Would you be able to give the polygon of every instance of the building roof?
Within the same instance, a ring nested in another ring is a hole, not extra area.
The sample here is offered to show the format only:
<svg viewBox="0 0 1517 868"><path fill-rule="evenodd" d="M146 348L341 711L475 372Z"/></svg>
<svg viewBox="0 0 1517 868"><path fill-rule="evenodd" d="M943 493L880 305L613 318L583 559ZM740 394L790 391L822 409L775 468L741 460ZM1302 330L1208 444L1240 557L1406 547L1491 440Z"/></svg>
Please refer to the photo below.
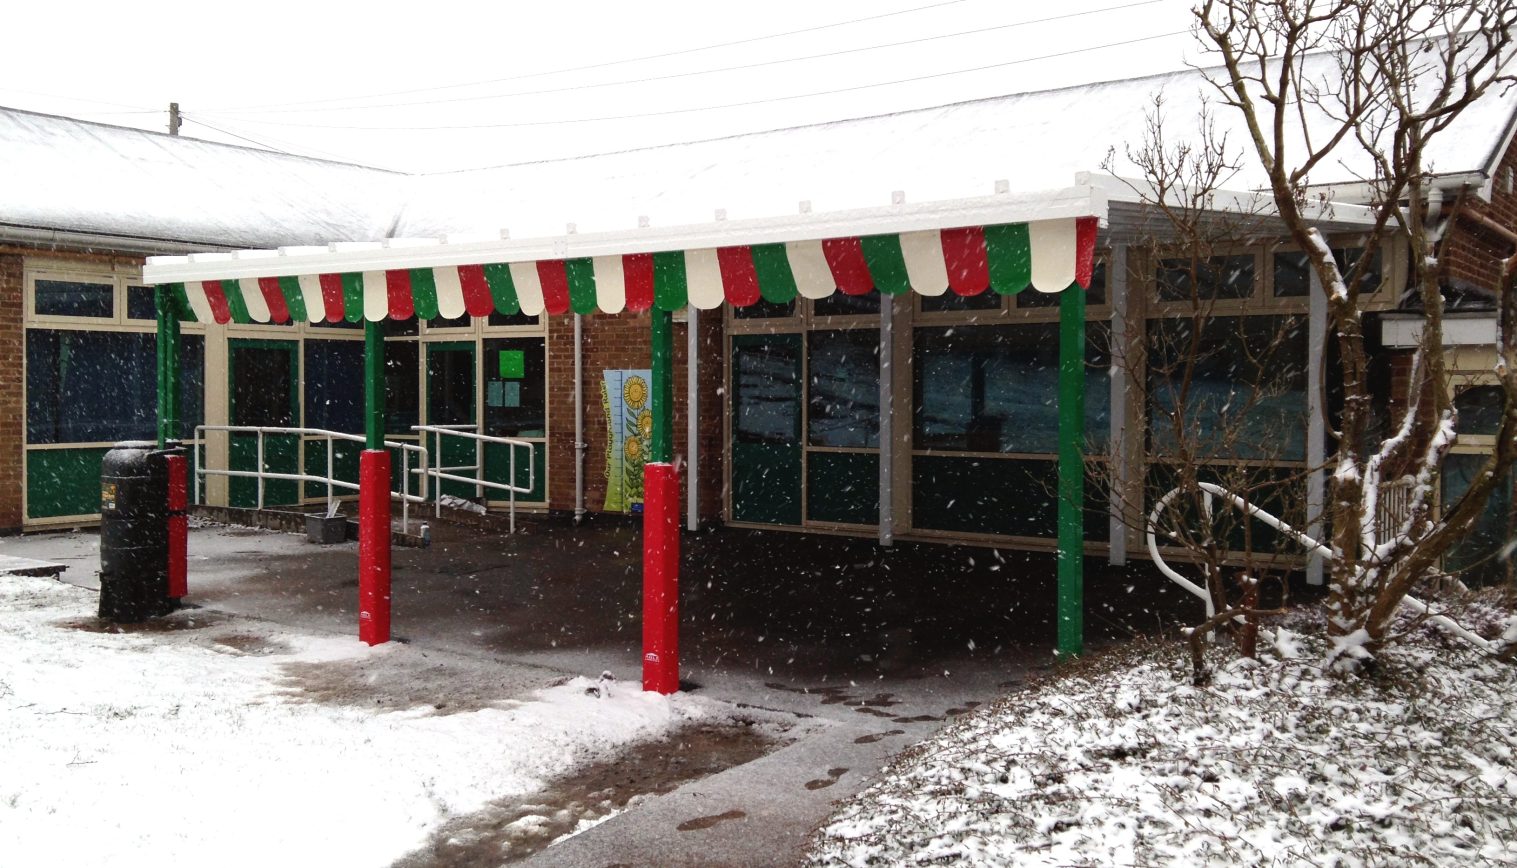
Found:
<svg viewBox="0 0 1517 868"><path fill-rule="evenodd" d="M258 247L387 237L393 231L408 176L357 165L326 161L6 108L0 114L0 236L6 227L191 243L211 247Z"/></svg>
<svg viewBox="0 0 1517 868"><path fill-rule="evenodd" d="M440 235L497 237L503 228L520 238L708 223L716 219L755 220L786 217L807 209L824 212L983 197L998 191L1017 193L1067 188L1080 173L1099 171L1114 151L1113 173L1135 175L1123 151L1141 142L1157 97L1172 139L1196 137L1196 120L1208 100L1216 130L1241 157L1241 170L1225 183L1231 189L1260 189L1267 183L1255 159L1242 152L1247 140L1237 111L1220 106L1202 71L1188 71L995 97L905 112L658 147L457 172L410 176L376 169L0 108L0 225L178 240L215 247L256 248ZM1428 164L1439 175L1489 175L1517 117L1517 88L1493 91L1442 134ZM1314 185L1351 184L1370 172L1349 160L1325 162L1311 180ZM1332 57L1309 58L1311 75L1332 75Z"/></svg>

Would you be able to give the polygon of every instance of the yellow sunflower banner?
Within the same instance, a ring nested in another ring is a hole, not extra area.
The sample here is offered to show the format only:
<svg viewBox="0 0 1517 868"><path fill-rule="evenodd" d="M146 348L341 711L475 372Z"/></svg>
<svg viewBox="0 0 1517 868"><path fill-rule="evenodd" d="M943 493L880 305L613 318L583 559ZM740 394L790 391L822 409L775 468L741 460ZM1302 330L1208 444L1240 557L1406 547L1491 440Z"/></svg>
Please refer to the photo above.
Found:
<svg viewBox="0 0 1517 868"><path fill-rule="evenodd" d="M644 466L648 460L652 428L652 416L649 386L651 372L646 369L607 370L603 371L602 400L607 420L607 446L605 511L640 512L644 496L643 481Z"/></svg>

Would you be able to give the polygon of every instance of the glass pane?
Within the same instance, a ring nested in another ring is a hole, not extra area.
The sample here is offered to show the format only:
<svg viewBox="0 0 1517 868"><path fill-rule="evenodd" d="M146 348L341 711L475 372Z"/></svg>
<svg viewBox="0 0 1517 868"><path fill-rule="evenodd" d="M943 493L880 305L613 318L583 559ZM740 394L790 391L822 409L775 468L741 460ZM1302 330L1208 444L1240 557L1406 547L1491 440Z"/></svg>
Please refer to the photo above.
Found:
<svg viewBox="0 0 1517 868"><path fill-rule="evenodd" d="M1058 376L1059 332L1057 323L1027 324L916 329L914 344L914 444L919 448L979 452L1055 453L1058 446ZM1109 434L1109 327L1102 322L1087 326L1086 357L1086 440L1104 444Z"/></svg>
<svg viewBox="0 0 1517 868"><path fill-rule="evenodd" d="M149 320L156 320L156 305L154 288L142 286L127 286L127 315L128 319Z"/></svg>
<svg viewBox="0 0 1517 868"><path fill-rule="evenodd" d="M444 329L469 328L472 323L472 319L467 315L454 318L435 318L427 321L427 326L429 331Z"/></svg>
<svg viewBox="0 0 1517 868"><path fill-rule="evenodd" d="M401 337L414 336L419 333L418 320L414 318L403 320L384 319L380 322L381 332L386 337Z"/></svg>
<svg viewBox="0 0 1517 868"><path fill-rule="evenodd" d="M1491 585L1507 580L1513 570L1511 541L1517 538L1517 514L1514 510L1513 475L1509 473L1506 479L1496 486L1466 537L1446 555L1444 567L1470 585ZM1451 454L1445 458L1441 479L1443 509L1451 509L1463 495L1483 468L1488 456L1472 454Z"/></svg>
<svg viewBox="0 0 1517 868"><path fill-rule="evenodd" d="M1504 396L1502 388L1496 385L1482 385L1461 389L1455 399L1455 406L1459 413L1457 427L1458 433L1463 434L1491 436L1497 434L1504 408Z"/></svg>
<svg viewBox="0 0 1517 868"><path fill-rule="evenodd" d="M1086 291L1086 305L1098 305L1106 303L1107 267L1106 261L1098 260L1094 263L1090 287ZM1020 308L1046 308L1059 306L1060 293L1045 293L1029 288L1015 296L1015 305Z"/></svg>
<svg viewBox="0 0 1517 868"><path fill-rule="evenodd" d="M878 314L880 310L880 295L876 292L855 296L836 291L831 296L813 301L813 316L856 316Z"/></svg>
<svg viewBox="0 0 1517 868"><path fill-rule="evenodd" d="M410 435L412 426L419 424L419 348L415 341L386 341L385 348L386 432Z"/></svg>
<svg viewBox="0 0 1517 868"><path fill-rule="evenodd" d="M344 319L338 322L328 322L324 320L319 322L309 323L313 327L318 328L339 329L362 330L365 325L361 322L350 322Z"/></svg>
<svg viewBox="0 0 1517 868"><path fill-rule="evenodd" d="M808 334L808 443L814 446L873 448L878 446L879 410L879 335L877 329L814 331Z"/></svg>
<svg viewBox="0 0 1517 868"><path fill-rule="evenodd" d="M350 433L364 433L363 415L364 399L362 388L364 347L362 342L307 339L305 343L304 378L305 422L307 427Z"/></svg>
<svg viewBox="0 0 1517 868"><path fill-rule="evenodd" d="M1274 295L1278 297L1304 297L1308 295L1310 287L1310 261L1305 253L1298 251L1288 251L1274 254L1273 261Z"/></svg>
<svg viewBox="0 0 1517 868"><path fill-rule="evenodd" d="M542 437L546 432L546 362L543 338L509 338L484 340L485 416L485 433L493 436Z"/></svg>
<svg viewBox="0 0 1517 868"><path fill-rule="evenodd" d="M1288 251L1274 254L1274 294L1278 297L1307 297L1310 289L1310 260L1304 252ZM1360 281L1360 292L1374 292L1379 286L1383 277L1380 252L1376 250L1372 263ZM1363 255L1363 248L1333 249L1334 262L1345 276Z"/></svg>
<svg viewBox="0 0 1517 868"><path fill-rule="evenodd" d="M514 326L518 327L535 326L539 323L538 317L519 313L515 314L504 314L497 312L493 312L488 316L487 325L500 327L505 326Z"/></svg>
<svg viewBox="0 0 1517 868"><path fill-rule="evenodd" d="M1301 460L1305 459L1307 331L1305 317L1203 317L1198 336L1192 318L1159 319L1149 321L1148 392L1151 443L1158 454L1172 453L1182 437L1201 455L1247 459ZM1187 371L1187 359L1194 357Z"/></svg>
<svg viewBox="0 0 1517 868"><path fill-rule="evenodd" d="M796 307L795 299L782 303L774 303L761 299L750 306L733 308L733 315L735 319L754 319L788 317L794 315Z"/></svg>
<svg viewBox="0 0 1517 868"><path fill-rule="evenodd" d="M427 348L427 425L475 424L475 388L476 378L474 348L440 348L435 345Z"/></svg>
<svg viewBox="0 0 1517 868"><path fill-rule="evenodd" d="M42 316L67 316L111 318L114 312L113 301L114 289L113 284L48 280L36 280L34 286L34 309L36 314Z"/></svg>
<svg viewBox="0 0 1517 868"><path fill-rule="evenodd" d="M982 310L998 310L1001 306L1001 297L995 292L987 291L975 296L962 296L950 291L938 296L921 296L921 309L925 312L936 312Z"/></svg>
<svg viewBox="0 0 1517 868"><path fill-rule="evenodd" d="M181 439L191 439L194 435L194 429L204 422L205 369L204 358L205 339L203 335L185 334L181 336L180 355L180 373L181 377L180 396Z"/></svg>
<svg viewBox="0 0 1517 868"><path fill-rule="evenodd" d="M156 337L151 334L28 329L26 335L27 443L39 444L153 439L156 435Z"/></svg>
<svg viewBox="0 0 1517 868"><path fill-rule="evenodd" d="M231 424L282 427L294 426L296 422L292 398L296 374L294 354L288 347L232 346L231 351Z"/></svg>
<svg viewBox="0 0 1517 868"><path fill-rule="evenodd" d="M799 340L793 335L743 336L742 344L734 337L732 378L733 392L733 436L736 443L763 443L798 444L800 439L800 411Z"/></svg>
<svg viewBox="0 0 1517 868"><path fill-rule="evenodd" d="M1161 260L1157 269L1156 282L1159 298L1164 301L1189 301L1194 297L1200 300L1219 298L1246 298L1252 295L1255 272L1255 261L1252 255L1245 254L1204 259L1177 258Z"/></svg>

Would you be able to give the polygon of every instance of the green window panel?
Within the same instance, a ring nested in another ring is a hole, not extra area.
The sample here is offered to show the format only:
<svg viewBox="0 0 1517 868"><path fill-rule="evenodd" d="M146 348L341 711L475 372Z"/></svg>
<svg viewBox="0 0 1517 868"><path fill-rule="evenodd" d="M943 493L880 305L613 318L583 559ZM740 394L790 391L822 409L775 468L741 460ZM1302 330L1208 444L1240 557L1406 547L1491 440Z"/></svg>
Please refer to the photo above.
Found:
<svg viewBox="0 0 1517 868"><path fill-rule="evenodd" d="M297 342L245 339L230 339L228 368L230 425L239 426L295 427L299 419L299 358ZM298 435L269 434L264 436L264 471L298 474L300 465L300 439ZM228 463L231 470L252 470L257 466L258 438L256 434L234 433L228 437ZM299 483L287 480L265 480L263 506L285 506L297 504L301 500ZM229 504L235 507L250 508L258 505L258 479L234 476L229 482Z"/></svg>
<svg viewBox="0 0 1517 868"><path fill-rule="evenodd" d="M1041 538L1055 538L1057 529L1056 464L1053 460L1031 460L949 455L917 455L912 462L913 524L917 529L996 534ZM1085 490L1085 539L1093 541L1109 539L1107 502L1096 479L1087 476Z"/></svg>
<svg viewBox="0 0 1517 868"><path fill-rule="evenodd" d="M540 503L546 501L546 445L542 443L533 443L531 453L531 471L527 465L526 450L516 447L515 485L527 486L530 480L533 484L529 494L516 494L517 503ZM510 476L510 447L504 444L487 444L485 452L485 479L506 484ZM510 493L505 491L485 489L488 500L502 502L510 499ZM535 479L529 474L535 473Z"/></svg>
<svg viewBox="0 0 1517 868"><path fill-rule="evenodd" d="M807 460L807 518L812 521L875 525L879 518L879 458L877 453L848 453L811 451Z"/></svg>
<svg viewBox="0 0 1517 868"><path fill-rule="evenodd" d="M26 454L27 484L27 518L32 519L98 514L100 505L100 484L101 462L107 448L30 450Z"/></svg>

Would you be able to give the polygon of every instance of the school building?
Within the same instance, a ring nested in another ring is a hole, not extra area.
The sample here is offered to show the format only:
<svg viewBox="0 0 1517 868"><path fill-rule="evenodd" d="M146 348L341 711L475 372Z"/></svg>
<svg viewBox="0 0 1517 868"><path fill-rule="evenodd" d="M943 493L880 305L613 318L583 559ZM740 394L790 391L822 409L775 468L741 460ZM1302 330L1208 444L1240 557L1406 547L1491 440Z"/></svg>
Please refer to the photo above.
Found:
<svg viewBox="0 0 1517 868"><path fill-rule="evenodd" d="M1190 272L1166 253L1157 217L1131 183L1100 171L1108 150L1137 142L1152 93L1163 90L1172 119L1198 111L1199 78L1186 72L677 145L593 156L422 177L0 108L0 531L12 532L81 525L97 519L99 458L113 441L155 437L156 301L140 275L146 256L285 249L287 257L434 251L542 241L535 276L514 268L466 273L463 260L386 279L379 317L364 272L213 281L184 292L179 433L209 469L269 469L318 475L357 479L359 445L300 433L253 435L196 429L203 425L363 432L363 321L383 319L385 439L421 444L433 464L468 465L474 444L413 429L439 425L530 442L530 456L492 442L481 449L484 479L520 485L517 507L576 514L633 509L626 483L647 437L635 381L649 365L650 298L640 305L631 271L610 280L580 240L698 226L711 251L751 246L751 298L719 279L714 302L697 285L698 258L685 254L689 285L674 318L674 451L682 461L686 522L1052 550L1057 534L1060 296L997 264L1000 226L1037 227L1095 212L1084 301L1084 446L1112 481L1086 484L1084 551L1118 560L1140 554L1140 537L1105 486L1137 496L1163 472L1163 434L1150 424L1172 340L1190 311ZM1327 323L1301 254L1262 218L1201 270L1201 296L1217 298L1198 390L1225 397L1265 361L1281 384L1255 412L1260 437L1216 454L1217 464L1251 464L1305 482L1304 505L1320 507L1329 396L1314 387ZM1436 161L1440 258L1451 305L1452 388L1463 427L1445 486L1487 451L1501 403L1492 378L1495 326L1486 290L1514 244L1517 94L1493 93L1446 135ZM774 249L738 238L769 221L844 222L957 209L979 234L941 235L925 259L900 232L903 292L884 291L872 251ZM1376 388L1388 407L1405 400L1405 373L1421 315L1405 301L1406 245L1378 249L1369 309ZM1345 262L1361 255L1366 218L1349 167L1317 222ZM210 475L201 481L203 501L251 507L259 498L253 480ZM270 480L261 494L265 506L323 502L323 486ZM1510 489L1476 533L1489 543L1510 537ZM1234 202L1250 201L1263 180L1247 170L1231 183ZM849 261L864 262L874 283L838 286ZM473 498L476 487L453 481L442 492Z"/></svg>

